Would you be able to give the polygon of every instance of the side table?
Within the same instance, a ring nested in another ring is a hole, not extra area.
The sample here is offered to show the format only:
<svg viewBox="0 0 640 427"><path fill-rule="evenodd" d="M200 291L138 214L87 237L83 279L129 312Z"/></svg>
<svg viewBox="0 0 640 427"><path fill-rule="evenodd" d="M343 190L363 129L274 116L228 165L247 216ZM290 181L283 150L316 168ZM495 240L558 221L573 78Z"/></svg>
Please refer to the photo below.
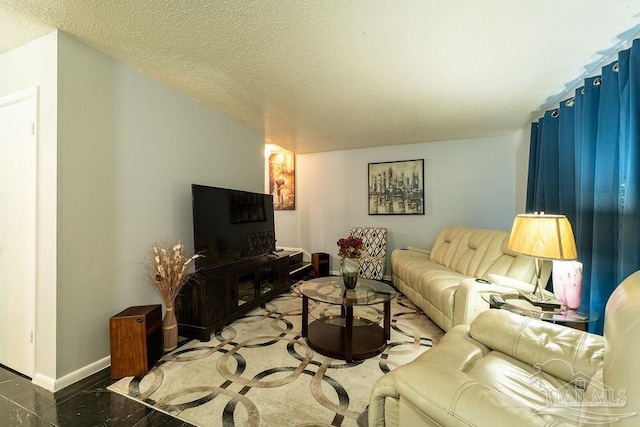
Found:
<svg viewBox="0 0 640 427"><path fill-rule="evenodd" d="M157 305L137 306L130 307L123 311L111 317L109 322L110 330L111 378L116 379L128 376L145 376L153 365L162 355L162 316L161 305Z"/></svg>
<svg viewBox="0 0 640 427"><path fill-rule="evenodd" d="M561 324L583 331L585 331L588 323L595 321L599 319L599 314L587 307L581 307L576 310L565 308L558 310L544 310L529 303L526 300L520 299L518 293L511 293L497 294L482 294L482 299L489 303L491 308L506 310L521 315L534 318L538 318L544 321ZM496 305L491 297L498 294L504 301L504 304Z"/></svg>
<svg viewBox="0 0 640 427"><path fill-rule="evenodd" d="M329 262L330 258L328 253L312 253L311 258L312 266L315 277L323 277L329 275Z"/></svg>

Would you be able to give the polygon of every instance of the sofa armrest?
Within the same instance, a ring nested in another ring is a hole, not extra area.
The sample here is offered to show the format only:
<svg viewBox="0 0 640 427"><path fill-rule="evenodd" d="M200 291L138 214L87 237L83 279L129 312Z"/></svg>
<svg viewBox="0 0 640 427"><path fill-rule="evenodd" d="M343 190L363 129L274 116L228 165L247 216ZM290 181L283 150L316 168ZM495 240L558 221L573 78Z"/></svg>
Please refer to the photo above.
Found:
<svg viewBox="0 0 640 427"><path fill-rule="evenodd" d="M512 313L505 310L493 309L480 313L472 323L469 330L470 337L489 348L503 353L567 382L572 382L577 374L591 378L602 367L604 351L604 340L602 336L580 331L575 329Z"/></svg>
<svg viewBox="0 0 640 427"><path fill-rule="evenodd" d="M483 297L487 298L492 294L517 293L520 289L497 283L487 283L479 282L474 278L469 278L461 281L456 291L454 303L454 312L453 325L469 325L480 313L489 309L489 303ZM531 291L531 285L526 282L513 281L526 285L526 290Z"/></svg>
<svg viewBox="0 0 640 427"><path fill-rule="evenodd" d="M533 292L533 285L527 282L522 281L506 276L499 275L491 273L487 275L487 279L496 285L504 287L516 292L518 291Z"/></svg>
<svg viewBox="0 0 640 427"><path fill-rule="evenodd" d="M399 426L399 405L400 395L396 387L396 373L410 365L424 366L445 364L457 370L463 370L472 365L490 350L469 337L469 326L463 325L451 329L440 341L435 347L419 355L415 360L384 375L374 385L370 396L369 409L369 426ZM422 373L418 377L423 377Z"/></svg>
<svg viewBox="0 0 640 427"><path fill-rule="evenodd" d="M391 371L380 378L374 385L371 392L368 413L369 427L394 427L399 426L398 413L398 401L400 397L395 388L395 371Z"/></svg>
<svg viewBox="0 0 640 427"><path fill-rule="evenodd" d="M405 399L426 418L433 420L439 425L458 426L480 425L489 426L522 426L550 425L550 418L537 414L535 408L525 407L504 394L477 380L466 373L446 363L412 363L396 369L395 384L401 400ZM402 411L400 417L402 422Z"/></svg>
<svg viewBox="0 0 640 427"><path fill-rule="evenodd" d="M412 246L407 246L406 250L423 253L427 255L429 255L431 251L432 250L424 248Z"/></svg>

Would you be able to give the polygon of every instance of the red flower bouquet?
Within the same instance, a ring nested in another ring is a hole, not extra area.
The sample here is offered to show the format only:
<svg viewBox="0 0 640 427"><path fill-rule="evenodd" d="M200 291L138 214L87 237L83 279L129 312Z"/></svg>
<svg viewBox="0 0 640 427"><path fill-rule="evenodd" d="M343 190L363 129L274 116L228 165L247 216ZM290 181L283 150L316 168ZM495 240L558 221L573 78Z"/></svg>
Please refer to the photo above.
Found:
<svg viewBox="0 0 640 427"><path fill-rule="evenodd" d="M337 245L339 246L338 256L342 258L359 258L366 249L361 238L351 236L347 238L342 238L337 241Z"/></svg>

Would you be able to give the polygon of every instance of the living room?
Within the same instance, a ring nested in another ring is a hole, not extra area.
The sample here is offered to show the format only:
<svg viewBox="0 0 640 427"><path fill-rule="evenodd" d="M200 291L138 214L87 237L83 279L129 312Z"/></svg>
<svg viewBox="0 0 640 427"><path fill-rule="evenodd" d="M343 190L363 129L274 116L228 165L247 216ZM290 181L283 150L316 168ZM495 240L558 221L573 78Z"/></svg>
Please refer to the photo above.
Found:
<svg viewBox="0 0 640 427"><path fill-rule="evenodd" d="M126 306L159 301L152 287L145 282L143 267L150 245L162 238L181 238L190 245L191 225L190 185L198 183L257 192L264 191L264 137L238 122L187 97L157 81L63 33L53 33L1 56L10 79L3 79L3 93L38 85L40 101L39 205L41 213L41 272L38 276L38 345L36 383L51 389L54 382L90 365L108 363L109 342L104 320ZM322 153L297 156L297 210L276 212L277 246L302 247L309 252L325 251L333 255L332 269L337 270L337 239L345 235L353 225L370 223L391 228L390 246L427 245L442 226L454 223L495 228L509 228L516 211L516 160L519 148L529 136L519 135ZM369 217L367 213L367 164L371 162L425 158L426 216ZM463 184L467 182L478 183L477 187Z"/></svg>
<svg viewBox="0 0 640 427"><path fill-rule="evenodd" d="M37 86L38 109L37 200L37 266L35 302L35 357L32 374L34 383L53 391L69 385L109 365L108 317L128 306L161 302L145 278L145 261L151 245L159 239L180 239L191 246L191 183L261 192L265 190L264 163L265 135L235 119L201 103L135 68L107 55L64 32L55 31L0 55L0 95L4 96ZM383 226L389 229L389 251L411 245L429 247L442 226L458 225L509 230L516 214L525 211L530 123L523 123L521 128L502 135L330 151L296 155L296 210L276 212L277 245L331 254L331 270L337 270L336 239L345 236L353 225ZM425 159L425 216L369 216L367 209L367 163ZM240 90L227 96L249 96Z"/></svg>

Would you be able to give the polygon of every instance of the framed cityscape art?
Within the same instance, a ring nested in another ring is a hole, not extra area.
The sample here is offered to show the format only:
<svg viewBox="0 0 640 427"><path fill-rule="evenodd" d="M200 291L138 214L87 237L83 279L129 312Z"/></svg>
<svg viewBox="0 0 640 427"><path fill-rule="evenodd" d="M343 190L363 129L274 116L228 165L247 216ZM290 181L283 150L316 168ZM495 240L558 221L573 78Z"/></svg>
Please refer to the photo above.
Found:
<svg viewBox="0 0 640 427"><path fill-rule="evenodd" d="M368 163L368 185L369 215L424 215L425 208L424 197L424 159L374 163Z"/></svg>

